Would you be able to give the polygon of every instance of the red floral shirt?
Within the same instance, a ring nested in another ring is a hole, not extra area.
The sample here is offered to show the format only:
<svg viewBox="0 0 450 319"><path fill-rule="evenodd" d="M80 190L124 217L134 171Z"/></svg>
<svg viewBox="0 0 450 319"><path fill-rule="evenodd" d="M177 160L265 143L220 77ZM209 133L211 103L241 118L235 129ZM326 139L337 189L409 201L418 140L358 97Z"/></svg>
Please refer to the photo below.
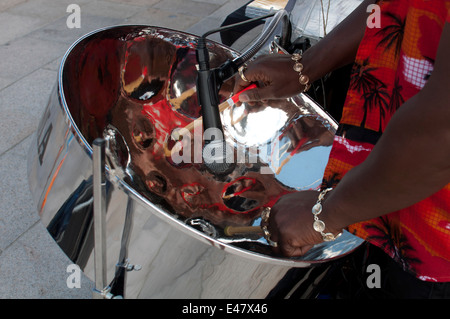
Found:
<svg viewBox="0 0 450 319"><path fill-rule="evenodd" d="M378 136L382 134L396 110L423 88L432 72L440 40L445 23L450 20L450 0L386 0L377 2L381 9L381 28L368 28L360 45L352 72L351 81L341 120L341 127L354 128L360 131L369 132L369 136ZM406 209L386 215L382 217L350 226L349 231L381 248L402 265L405 270L412 273L420 280L442 282L450 281L450 183L446 187L431 197ZM353 167L364 161L372 149L375 141L367 139L362 135L360 139L352 139L348 136L343 137L338 134L335 139L324 179L324 186L328 187L336 184Z"/></svg>

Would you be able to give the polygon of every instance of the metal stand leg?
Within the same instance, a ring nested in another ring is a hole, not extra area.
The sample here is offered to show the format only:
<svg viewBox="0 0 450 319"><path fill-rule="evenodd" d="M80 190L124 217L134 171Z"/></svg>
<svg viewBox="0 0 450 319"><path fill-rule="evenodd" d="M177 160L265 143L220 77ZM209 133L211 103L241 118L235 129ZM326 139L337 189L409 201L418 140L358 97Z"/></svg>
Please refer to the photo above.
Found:
<svg viewBox="0 0 450 319"><path fill-rule="evenodd" d="M106 188L105 165L105 150L106 140L98 138L93 143L93 185L94 207L94 236L95 244L94 248L95 278L95 289L93 293L93 299L104 299L107 285L106 256L106 219Z"/></svg>
<svg viewBox="0 0 450 319"><path fill-rule="evenodd" d="M106 148L109 142L105 139L99 138L93 141L93 188L94 210L94 259L95 281L95 287L93 294L93 299L124 299L121 295L114 295L111 293L112 287L107 282L107 268L106 239L106 213L107 209L106 192L106 176L105 172L106 162ZM119 262L116 266L125 269L126 272L135 270L137 271L142 268L138 265L132 265L123 255L124 262ZM128 215L128 207L127 212Z"/></svg>

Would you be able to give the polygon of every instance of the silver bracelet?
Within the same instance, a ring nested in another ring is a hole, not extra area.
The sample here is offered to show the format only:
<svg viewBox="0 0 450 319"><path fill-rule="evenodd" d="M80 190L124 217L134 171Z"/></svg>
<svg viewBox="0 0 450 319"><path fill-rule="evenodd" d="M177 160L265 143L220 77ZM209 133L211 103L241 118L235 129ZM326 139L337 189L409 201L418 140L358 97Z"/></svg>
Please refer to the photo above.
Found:
<svg viewBox="0 0 450 319"><path fill-rule="evenodd" d="M264 236L270 246L274 247L278 247L278 243L274 241L271 240L271 235L269 231L267 226L265 225L266 226L262 226L262 231L263 229ZM267 224L268 224L270 215L271 209L270 207L266 207L262 212L261 217L263 222Z"/></svg>
<svg viewBox="0 0 450 319"><path fill-rule="evenodd" d="M332 188L328 188L328 189L323 190L319 195L318 199L316 203L312 208L312 212L314 216L314 220L313 227L315 231L319 232L322 236L324 241L327 242L333 241L335 240L342 235L342 232L335 236L331 233L324 233L326 226L324 222L318 218L318 216L322 211L322 202L325 198L326 194L332 190Z"/></svg>

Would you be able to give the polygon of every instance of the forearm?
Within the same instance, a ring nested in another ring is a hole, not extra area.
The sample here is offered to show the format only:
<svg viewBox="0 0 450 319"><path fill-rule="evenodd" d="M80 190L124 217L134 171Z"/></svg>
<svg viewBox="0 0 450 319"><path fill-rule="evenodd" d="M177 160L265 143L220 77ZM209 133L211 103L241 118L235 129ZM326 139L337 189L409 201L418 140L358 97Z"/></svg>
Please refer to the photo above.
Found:
<svg viewBox="0 0 450 319"><path fill-rule="evenodd" d="M408 207L432 195L450 182L450 126L448 122L449 117L447 113L447 123L443 123L445 117L444 112L437 112L431 117L428 111L425 116L421 103L440 103L426 98L427 94L421 94L403 106L393 118L386 131L365 162L351 170L341 181L325 202L324 211L330 211L330 218L337 217L332 221L339 229L354 223L370 219Z"/></svg>
<svg viewBox="0 0 450 319"><path fill-rule="evenodd" d="M325 37L315 45L305 52L303 56L303 63L305 68L303 73L308 75L312 81L318 80L328 73L353 62L354 62L359 45L363 37L366 27L367 19L369 15L367 12L367 7L375 2L374 0L366 0L358 7L336 27Z"/></svg>
<svg viewBox="0 0 450 319"><path fill-rule="evenodd" d="M382 136L367 159L360 165L349 171L326 200L324 204L324 212L336 228L341 228L357 222L370 219L408 207L432 195L450 183L450 80L448 76L450 72L450 64L447 58L450 54L450 27L448 23L442 35L434 70L427 84L421 91L408 101L395 113Z"/></svg>

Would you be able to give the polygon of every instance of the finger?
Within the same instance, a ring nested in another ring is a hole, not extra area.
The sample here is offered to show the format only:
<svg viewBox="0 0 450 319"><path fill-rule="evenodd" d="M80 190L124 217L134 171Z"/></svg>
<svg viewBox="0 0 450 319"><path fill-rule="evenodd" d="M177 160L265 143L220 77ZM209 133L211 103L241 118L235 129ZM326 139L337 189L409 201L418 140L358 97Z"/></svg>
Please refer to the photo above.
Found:
<svg viewBox="0 0 450 319"><path fill-rule="evenodd" d="M233 92L235 94L241 91L249 86L254 83L254 82L250 80L247 78L248 81L245 81L238 73L235 77L235 82Z"/></svg>
<svg viewBox="0 0 450 319"><path fill-rule="evenodd" d="M249 90L242 93L239 98L239 101L243 103L254 102L260 102L264 100L267 100L273 97L272 88L267 86L268 87L262 87Z"/></svg>
<svg viewBox="0 0 450 319"><path fill-rule="evenodd" d="M240 92L245 89L253 83L247 82L245 82L239 79L239 77L236 77L235 84L233 90L233 94L238 94L236 93Z"/></svg>
<svg viewBox="0 0 450 319"><path fill-rule="evenodd" d="M250 86L254 84L254 83L244 81L239 77L241 76L236 76L235 79L235 84L233 90L233 95L237 94L245 90ZM241 106L242 102L239 100L238 100L234 103L238 106Z"/></svg>

